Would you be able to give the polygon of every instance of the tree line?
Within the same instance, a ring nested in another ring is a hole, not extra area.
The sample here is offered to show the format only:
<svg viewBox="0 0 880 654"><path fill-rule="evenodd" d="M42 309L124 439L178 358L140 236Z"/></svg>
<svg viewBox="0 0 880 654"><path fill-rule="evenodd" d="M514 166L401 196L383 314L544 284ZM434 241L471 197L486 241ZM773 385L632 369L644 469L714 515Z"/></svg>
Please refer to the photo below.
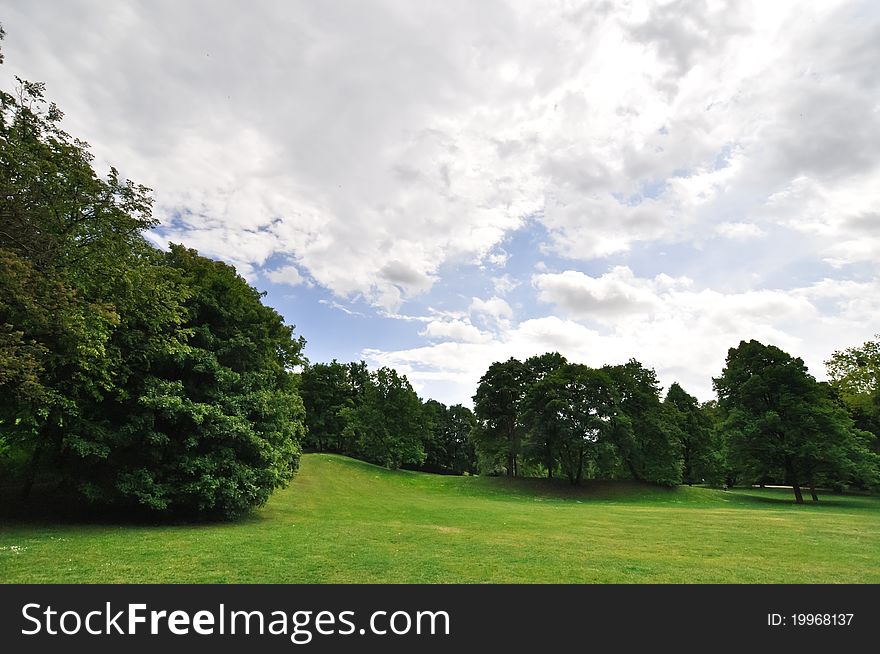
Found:
<svg viewBox="0 0 880 654"><path fill-rule="evenodd" d="M300 388L306 411L307 430L303 443L306 450L344 454L391 468L403 467L446 474L477 473L477 464L471 435L476 423L473 412L460 404L447 406L435 400L422 401L406 378L387 366L370 372L364 362L341 363L335 361L308 365L303 369Z"/></svg>
<svg viewBox="0 0 880 654"><path fill-rule="evenodd" d="M584 478L631 479L665 485L692 484L780 483L791 486L797 502L803 503L802 487L809 487L813 500L818 501L817 487L876 489L880 475L880 430L879 349L876 341L835 353L827 364L831 383L820 383L808 371L803 361L774 346L751 340L729 350L721 375L713 380L718 400L701 404L675 382L663 398L655 372L633 359L624 364L594 368L568 362L560 353L548 353L521 361L514 359L493 363L482 377L474 399L477 422L473 436L482 471L511 475L562 475L575 485Z"/></svg>

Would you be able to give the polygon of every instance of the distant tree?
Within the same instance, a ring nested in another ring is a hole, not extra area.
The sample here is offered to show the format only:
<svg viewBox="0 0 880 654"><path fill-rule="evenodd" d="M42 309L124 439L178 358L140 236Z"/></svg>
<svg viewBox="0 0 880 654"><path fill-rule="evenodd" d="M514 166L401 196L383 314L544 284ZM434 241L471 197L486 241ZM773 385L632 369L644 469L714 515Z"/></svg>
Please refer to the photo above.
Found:
<svg viewBox="0 0 880 654"><path fill-rule="evenodd" d="M826 364L831 386L837 393L849 410L858 428L873 433L872 448L875 452L880 452L880 333L874 339L860 346L834 352Z"/></svg>
<svg viewBox="0 0 880 654"><path fill-rule="evenodd" d="M354 389L349 379L349 367L334 360L330 364L318 363L304 367L301 377L300 391L306 412L307 433L304 439L304 447L321 451L346 452L343 436L345 424L340 412L344 408L354 406Z"/></svg>
<svg viewBox="0 0 880 654"><path fill-rule="evenodd" d="M610 436L620 413L615 390L607 373L578 364L565 364L535 383L530 389L527 413L532 421L543 423L541 429L546 433L552 433L557 448L560 465L569 482L576 485L582 480L587 463L598 455L598 444Z"/></svg>
<svg viewBox="0 0 880 654"><path fill-rule="evenodd" d="M435 400L429 400L423 405L428 429L423 445L427 456L422 466L427 471L460 474L466 472L473 473L477 471L476 457L470 435L476 423L474 415L468 408L458 404L448 407Z"/></svg>
<svg viewBox="0 0 880 654"><path fill-rule="evenodd" d="M527 370L523 363L514 358L502 362L494 362L481 378L474 398L475 412L478 422L474 435L476 445L482 459L488 462L489 467L503 468L508 476L516 476L518 472L519 457L521 453L522 425L519 417L520 405L526 386Z"/></svg>
<svg viewBox="0 0 880 654"><path fill-rule="evenodd" d="M675 485L681 482L681 465L677 441L666 423L660 396L660 387L654 370L645 367L635 359L631 359L626 364L604 367L616 388L622 413L629 419L628 426L626 421L619 421L614 438L620 457L634 479L667 485Z"/></svg>
<svg viewBox="0 0 880 654"><path fill-rule="evenodd" d="M667 424L680 443L682 462L682 480L689 485L705 481L711 483L720 483L724 476L723 446L713 424L712 419L700 405L697 399L686 392L678 383L674 382L670 387L663 404L666 415Z"/></svg>
<svg viewBox="0 0 880 654"><path fill-rule="evenodd" d="M381 368L361 380L365 385L361 388L363 399L354 406L343 408L340 413L345 423L344 433L357 447L356 454L372 462L394 469L407 465L419 466L424 462L425 454L422 444L427 436L427 424L420 400L406 378L390 368Z"/></svg>
<svg viewBox="0 0 880 654"><path fill-rule="evenodd" d="M865 446L862 432L858 431L845 410L834 402L829 393L808 372L802 360L791 356L775 346L768 346L753 340L730 349L721 376L713 380L725 418L724 426L733 460L755 478L770 470L781 469L787 483L791 484L797 503L803 503L801 484L808 484L814 500L819 500L814 486L819 479L844 479L850 477L855 467L866 469L869 476L876 476L876 465Z"/></svg>
<svg viewBox="0 0 880 654"><path fill-rule="evenodd" d="M524 362L526 372L521 419L527 430L527 438L523 449L526 457L540 462L546 470L548 478L552 478L556 466L558 445L558 435L554 428L554 422L543 415L553 400L549 397L542 397L541 393L552 392L553 388L547 385L538 387L539 383L565 365L568 361L559 352L550 352L540 355L532 356Z"/></svg>

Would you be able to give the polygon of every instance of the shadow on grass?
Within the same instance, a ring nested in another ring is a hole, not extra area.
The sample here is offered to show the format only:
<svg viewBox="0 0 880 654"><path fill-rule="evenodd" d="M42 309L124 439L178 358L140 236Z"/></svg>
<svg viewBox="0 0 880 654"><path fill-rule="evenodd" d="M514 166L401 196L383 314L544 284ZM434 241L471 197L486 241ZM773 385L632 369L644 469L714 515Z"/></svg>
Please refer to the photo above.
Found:
<svg viewBox="0 0 880 654"><path fill-rule="evenodd" d="M107 507L88 504L56 488L50 484L35 484L28 499L22 499L20 487L16 485L0 485L0 525L5 527L69 525L90 526L161 527L176 527L189 528L203 526L234 525L245 525L260 522L266 519L255 511L233 520L218 518L188 519L178 516L161 515L136 506Z"/></svg>
<svg viewBox="0 0 880 654"><path fill-rule="evenodd" d="M745 504L757 504L798 507L792 491L776 490L762 490L751 488L735 488L729 493ZM818 508L824 507L833 508L847 508L864 509L868 507L871 497L861 494L829 494L819 494L819 502L815 502L807 495L804 499L804 504L799 506Z"/></svg>

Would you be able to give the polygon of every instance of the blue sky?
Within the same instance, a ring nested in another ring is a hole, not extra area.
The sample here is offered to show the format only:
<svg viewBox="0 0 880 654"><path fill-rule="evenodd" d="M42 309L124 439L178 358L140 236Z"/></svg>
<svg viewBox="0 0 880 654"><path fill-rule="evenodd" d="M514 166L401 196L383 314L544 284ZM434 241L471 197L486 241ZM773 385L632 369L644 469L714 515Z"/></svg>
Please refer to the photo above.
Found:
<svg viewBox="0 0 880 654"><path fill-rule="evenodd" d="M819 378L832 351L863 342L880 330L880 213L880 12L873 2L573 2L259 2L58 2L3 3L6 63L0 73L7 89L14 75L46 82L49 96L66 112L65 128L90 142L98 169L114 165L125 175L154 189L158 227L150 236L159 247L173 240L234 264L305 337L310 361L359 359L400 369L425 397L468 403L481 373L495 360L559 349L572 360L599 366L635 357L656 369L664 386L676 380L702 399L712 398L711 376L719 374L727 349L745 337L773 343L803 358Z"/></svg>

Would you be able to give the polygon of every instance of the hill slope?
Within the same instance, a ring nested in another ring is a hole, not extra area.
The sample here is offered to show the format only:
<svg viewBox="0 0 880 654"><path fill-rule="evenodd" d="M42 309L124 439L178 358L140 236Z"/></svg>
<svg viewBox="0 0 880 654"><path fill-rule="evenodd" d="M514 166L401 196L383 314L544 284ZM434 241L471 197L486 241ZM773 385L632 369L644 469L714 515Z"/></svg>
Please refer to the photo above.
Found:
<svg viewBox="0 0 880 654"><path fill-rule="evenodd" d="M827 497L818 505L795 506L785 491L767 490L722 491L700 488L661 489L633 484L592 484L580 490L536 480L438 476L404 471L394 472L340 456L316 454L304 456L301 471L290 488L277 493L254 517L238 523L191 526L117 526L8 521L0 526L0 582L242 582L265 583L324 582L588 582L800 582L880 582L880 498Z"/></svg>

